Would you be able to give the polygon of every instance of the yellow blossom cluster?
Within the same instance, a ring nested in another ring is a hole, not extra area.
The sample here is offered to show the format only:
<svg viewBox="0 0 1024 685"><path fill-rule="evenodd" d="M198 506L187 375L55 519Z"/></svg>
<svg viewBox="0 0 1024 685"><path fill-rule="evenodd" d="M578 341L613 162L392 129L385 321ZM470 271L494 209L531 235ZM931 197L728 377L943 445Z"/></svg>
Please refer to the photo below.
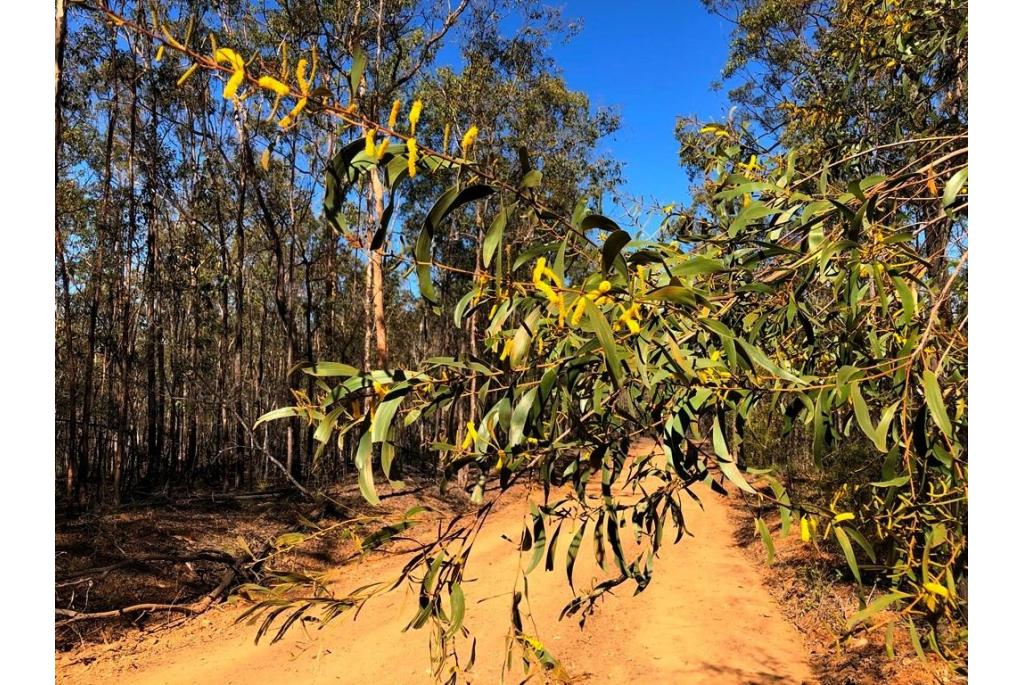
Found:
<svg viewBox="0 0 1024 685"><path fill-rule="evenodd" d="M611 283L606 280L602 280L597 287L578 299L575 306L570 322L572 326L578 326L582 320L585 309L586 302L589 300L600 306L610 301L610 297L606 294L611 290Z"/></svg>
<svg viewBox="0 0 1024 685"><path fill-rule="evenodd" d="M544 257L539 257L534 268L532 281L537 290L544 294L550 303L557 307L559 315L559 327L564 326L566 315L566 310L563 297L560 293L556 292L552 286L544 281L545 276L551 280L552 284L558 288L562 288L562 283L560 278L546 265L546 261Z"/></svg>

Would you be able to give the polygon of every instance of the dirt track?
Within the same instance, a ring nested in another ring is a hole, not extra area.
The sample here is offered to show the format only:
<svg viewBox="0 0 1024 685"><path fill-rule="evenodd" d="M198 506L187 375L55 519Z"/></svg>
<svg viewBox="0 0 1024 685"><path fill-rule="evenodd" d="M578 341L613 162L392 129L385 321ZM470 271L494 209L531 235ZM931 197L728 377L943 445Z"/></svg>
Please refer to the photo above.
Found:
<svg viewBox="0 0 1024 685"><path fill-rule="evenodd" d="M729 502L702 489L703 512L693 503L686 512L687 525L696 537L665 548L656 563L653 581L645 592L633 598L629 589L601 603L582 633L574 620L557 621L560 610L571 597L561 564L565 542L561 542L555 571L547 574L539 567L530 576L530 605L540 638L556 655L574 683L795 684L813 681L801 636L782 616L751 565L734 542L735 528L728 515ZM400 632L410 617L414 598L401 590L369 604L355 622L347 614L320 630L295 628L277 645L253 645L254 627L232 624L238 609L226 606L130 648L99 649L91 663L64 658L57 663L57 683L84 684L117 682L121 685L251 684L269 685L329 683L430 683L428 637L425 631ZM518 561L507 538L519 539L525 506L509 506L493 514L481 533L467 569L467 624L478 638L475 683L499 683L509 612L509 595ZM404 560L382 556L347 572L342 591L394 573ZM580 552L574 578L580 586L601 573L586 542ZM514 669L505 682L519 682L522 672Z"/></svg>

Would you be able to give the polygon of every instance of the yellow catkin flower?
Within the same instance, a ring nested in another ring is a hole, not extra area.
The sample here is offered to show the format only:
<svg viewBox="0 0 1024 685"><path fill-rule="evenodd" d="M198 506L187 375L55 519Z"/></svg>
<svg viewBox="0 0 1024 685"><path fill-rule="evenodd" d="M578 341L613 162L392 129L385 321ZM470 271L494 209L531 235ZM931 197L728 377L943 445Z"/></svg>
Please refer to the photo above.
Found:
<svg viewBox="0 0 1024 685"><path fill-rule="evenodd" d="M236 70L233 73L223 91L222 96L226 99L233 99L237 97L238 90L244 80L245 75L244 70Z"/></svg>
<svg viewBox="0 0 1024 685"><path fill-rule="evenodd" d="M215 60L219 63L228 64L234 70L244 69L244 61L238 53L229 48L218 48L215 53Z"/></svg>
<svg viewBox="0 0 1024 685"><path fill-rule="evenodd" d="M194 73L198 69L198 64L192 64L179 78L176 85L179 87L183 85Z"/></svg>
<svg viewBox="0 0 1024 685"><path fill-rule="evenodd" d="M443 137L442 152L447 153L450 137L451 126L450 123L446 123L444 129Z"/></svg>
<svg viewBox="0 0 1024 685"><path fill-rule="evenodd" d="M800 522L800 537L803 542L809 542L811 538L810 531L810 526L807 517L801 517Z"/></svg>
<svg viewBox="0 0 1024 685"><path fill-rule="evenodd" d="M473 124L466 132L462 140L462 145L463 155L467 154L469 149L474 143L479 133L479 129Z"/></svg>
<svg viewBox="0 0 1024 685"><path fill-rule="evenodd" d="M160 62L163 58L165 47L161 44L158 48L156 53L155 60L156 62Z"/></svg>
<svg viewBox="0 0 1024 685"><path fill-rule="evenodd" d="M401 105L401 101L398 99L394 99L388 120L388 128L394 131L397 121L397 120Z"/></svg>
<svg viewBox="0 0 1024 685"><path fill-rule="evenodd" d="M478 436L473 421L468 421L466 428L466 435L461 445L461 449L465 450L470 448L474 443Z"/></svg>
<svg viewBox="0 0 1024 685"><path fill-rule="evenodd" d="M639 305L635 303L627 309L624 309L622 314L616 322L618 324L624 324L629 330L631 334L635 335L639 333L641 329L637 320L639 313Z"/></svg>
<svg viewBox="0 0 1024 685"><path fill-rule="evenodd" d="M306 106L307 102L307 98L303 97L298 100L298 101L291 111L283 118L278 123L279 127L286 128L293 124L298 116Z"/></svg>
<svg viewBox="0 0 1024 685"><path fill-rule="evenodd" d="M238 90L245 78L244 61L238 53L229 48L219 48L214 52L215 60L219 63L228 64L234 70L225 87L222 94L225 99L234 99L237 95Z"/></svg>
<svg viewBox="0 0 1024 685"><path fill-rule="evenodd" d="M542 256L536 261L532 276L532 280L535 285L539 282L543 274L546 264L546 259Z"/></svg>
<svg viewBox="0 0 1024 685"><path fill-rule="evenodd" d="M296 68L296 77L300 90L304 95L309 93L309 86L306 75L307 60L303 58L298 61Z"/></svg>
<svg viewBox="0 0 1024 685"><path fill-rule="evenodd" d="M261 76L258 81L259 86L274 93L279 96L285 96L289 94L290 90L288 86L275 78L268 76Z"/></svg>
<svg viewBox="0 0 1024 685"><path fill-rule="evenodd" d="M416 176L416 166L418 155L418 150L417 143L415 138L411 138L407 141L408 157L408 167L409 177L412 178Z"/></svg>
<svg viewBox="0 0 1024 685"><path fill-rule="evenodd" d="M375 139L376 131L373 129L367 131L365 138L365 155L372 158L376 158L377 154L376 150Z"/></svg>
<svg viewBox="0 0 1024 685"><path fill-rule="evenodd" d="M383 158L387 151L390 144L390 138L384 138L377 146L376 154L376 158L378 161Z"/></svg>
<svg viewBox="0 0 1024 685"><path fill-rule="evenodd" d="M416 126L420 118L423 106L422 101L418 99L414 101L409 114L410 132L415 135Z"/></svg>
<svg viewBox="0 0 1024 685"><path fill-rule="evenodd" d="M511 353L513 345L513 341L510 339L505 341L505 343L501 354L498 361L502 361L509 357Z"/></svg>

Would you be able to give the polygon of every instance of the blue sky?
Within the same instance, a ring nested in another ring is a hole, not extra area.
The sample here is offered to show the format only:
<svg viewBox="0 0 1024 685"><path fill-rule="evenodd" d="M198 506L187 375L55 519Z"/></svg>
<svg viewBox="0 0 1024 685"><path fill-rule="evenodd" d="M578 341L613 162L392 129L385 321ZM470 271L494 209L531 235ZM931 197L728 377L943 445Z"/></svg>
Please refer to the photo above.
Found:
<svg viewBox="0 0 1024 685"><path fill-rule="evenodd" d="M686 198L687 179L678 162L678 147L673 134L677 116L695 115L702 119L722 119L726 111L724 92L713 92L709 85L718 78L727 56L730 26L725 20L708 14L698 0L617 2L613 0L568 0L562 4L566 18L582 18L583 31L567 45L552 45L552 52L571 88L588 93L594 106L616 106L621 116L621 130L604 144L610 155L624 162L625 193L656 198L662 204Z"/></svg>

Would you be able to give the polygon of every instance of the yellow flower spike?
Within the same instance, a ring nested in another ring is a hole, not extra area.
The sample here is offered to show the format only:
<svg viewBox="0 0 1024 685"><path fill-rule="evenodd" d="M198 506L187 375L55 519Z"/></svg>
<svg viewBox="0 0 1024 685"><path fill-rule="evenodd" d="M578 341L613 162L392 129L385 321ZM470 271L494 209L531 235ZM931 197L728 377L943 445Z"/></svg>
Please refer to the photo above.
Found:
<svg viewBox="0 0 1024 685"><path fill-rule="evenodd" d="M602 280L598 286L598 291L602 294L609 292L612 288L612 284L607 280Z"/></svg>
<svg viewBox="0 0 1024 685"><path fill-rule="evenodd" d="M300 92L304 94L304 95L309 93L309 84L306 75L307 60L304 58L300 58L296 67L296 77Z"/></svg>
<svg viewBox="0 0 1024 685"><path fill-rule="evenodd" d="M285 96L289 94L290 90L287 85L270 76L261 76L258 81L258 85L264 89L272 91L278 96Z"/></svg>
<svg viewBox="0 0 1024 685"><path fill-rule="evenodd" d="M230 100L236 98L238 90L244 80L245 74L244 70L238 69L233 72L222 93L223 98Z"/></svg>
<svg viewBox="0 0 1024 685"><path fill-rule="evenodd" d="M218 48L214 54L216 62L229 65L235 71L244 69L244 61L238 53L229 48Z"/></svg>
<svg viewBox="0 0 1024 685"><path fill-rule="evenodd" d="M401 101L398 99L394 99L388 120L388 128L394 131L397 121L397 120L401 105Z"/></svg>
<svg viewBox="0 0 1024 685"><path fill-rule="evenodd" d="M388 148L390 144L390 138L384 138L377 146L375 158L378 160L382 159Z"/></svg>
<svg viewBox="0 0 1024 685"><path fill-rule="evenodd" d="M511 339L505 341L502 353L499 358L499 362L505 360L511 353L512 348L513 344Z"/></svg>
<svg viewBox="0 0 1024 685"><path fill-rule="evenodd" d="M167 43L180 50L185 50L185 47L172 36L165 25L161 25L160 28L167 42Z"/></svg>
<svg viewBox="0 0 1024 685"><path fill-rule="evenodd" d="M410 130L412 134L415 134L416 127L421 115L423 105L421 100L418 99L413 102L409 115Z"/></svg>
<svg viewBox="0 0 1024 685"><path fill-rule="evenodd" d="M298 100L298 101L291 111L283 118L278 123L279 127L286 128L293 124L297 117L305 107L307 103L307 98L303 97Z"/></svg>
<svg viewBox="0 0 1024 685"><path fill-rule="evenodd" d="M805 543L810 541L810 526L807 517L801 517L800 522L800 534L801 540Z"/></svg>
<svg viewBox="0 0 1024 685"><path fill-rule="evenodd" d="M191 77L198 68L198 64L193 64L178 78L176 85L180 87Z"/></svg>
<svg viewBox="0 0 1024 685"><path fill-rule="evenodd" d="M163 58L165 47L161 44L158 48L156 53L155 60L156 62L160 62Z"/></svg>
<svg viewBox="0 0 1024 685"><path fill-rule="evenodd" d="M473 124L466 132L462 140L462 146L463 154L466 155L469 149L474 143L479 133L478 128Z"/></svg>
<svg viewBox="0 0 1024 685"><path fill-rule="evenodd" d="M442 150L443 153L447 153L450 137L451 126L450 123L446 123L444 128Z"/></svg>
<svg viewBox="0 0 1024 685"><path fill-rule="evenodd" d="M468 421L466 428L466 435L460 446L462 450L466 450L473 446L474 443L478 436L473 421Z"/></svg>
<svg viewBox="0 0 1024 685"><path fill-rule="evenodd" d="M539 283L543 275L546 264L546 259L542 256L536 261L532 276L532 280L535 285Z"/></svg>
<svg viewBox="0 0 1024 685"><path fill-rule="evenodd" d="M227 63L233 70L232 75L225 86L222 95L225 99L234 99L237 95L238 89L245 79L244 61L238 53L229 48L219 48L214 52L215 61L219 63Z"/></svg>
<svg viewBox="0 0 1024 685"><path fill-rule="evenodd" d="M418 150L417 143L415 138L410 138L407 143L408 155L408 170L410 178L414 178L416 174L416 166L418 154Z"/></svg>
<svg viewBox="0 0 1024 685"><path fill-rule="evenodd" d="M376 158L377 155L375 141L376 129L371 129L367 131L365 138L365 155L372 158Z"/></svg>
<svg viewBox="0 0 1024 685"><path fill-rule="evenodd" d="M576 302L570 322L573 327L578 326L581 322L585 309L585 305L588 298L585 296L580 296Z"/></svg>

